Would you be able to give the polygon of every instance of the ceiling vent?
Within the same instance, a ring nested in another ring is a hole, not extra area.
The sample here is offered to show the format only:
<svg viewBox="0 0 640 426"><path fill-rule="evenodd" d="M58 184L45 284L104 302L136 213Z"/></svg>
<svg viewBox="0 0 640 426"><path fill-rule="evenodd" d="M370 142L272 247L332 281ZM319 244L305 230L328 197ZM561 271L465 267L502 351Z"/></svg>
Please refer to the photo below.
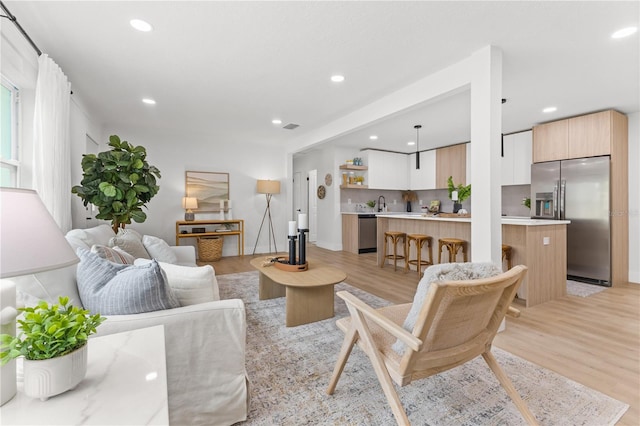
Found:
<svg viewBox="0 0 640 426"><path fill-rule="evenodd" d="M291 130L295 129L300 126L298 125L293 123L289 123L282 128L286 129Z"/></svg>

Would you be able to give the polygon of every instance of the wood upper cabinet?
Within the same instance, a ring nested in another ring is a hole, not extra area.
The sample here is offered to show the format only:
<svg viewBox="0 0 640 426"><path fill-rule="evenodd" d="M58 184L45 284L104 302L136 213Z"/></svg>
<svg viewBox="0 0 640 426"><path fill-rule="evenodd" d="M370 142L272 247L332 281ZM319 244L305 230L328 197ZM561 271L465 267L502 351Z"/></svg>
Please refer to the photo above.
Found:
<svg viewBox="0 0 640 426"><path fill-rule="evenodd" d="M534 163L565 159L569 158L569 124L567 119L544 124L533 127L533 144L532 155Z"/></svg>
<svg viewBox="0 0 640 426"><path fill-rule="evenodd" d="M626 116L614 110L609 110L538 125L533 128L533 163L548 161L590 157L606 155L611 155L614 143L614 139L618 128L625 127L617 123L625 123Z"/></svg>
<svg viewBox="0 0 640 426"><path fill-rule="evenodd" d="M610 155L611 151L611 116L614 111L605 111L601 112L568 119L569 143L568 158L579 158L606 155Z"/></svg>
<svg viewBox="0 0 640 426"><path fill-rule="evenodd" d="M466 144L460 144L436 149L436 188L440 189L448 187L447 179L452 175L453 181L456 185L461 184L467 184L466 169L466 153L467 149Z"/></svg>

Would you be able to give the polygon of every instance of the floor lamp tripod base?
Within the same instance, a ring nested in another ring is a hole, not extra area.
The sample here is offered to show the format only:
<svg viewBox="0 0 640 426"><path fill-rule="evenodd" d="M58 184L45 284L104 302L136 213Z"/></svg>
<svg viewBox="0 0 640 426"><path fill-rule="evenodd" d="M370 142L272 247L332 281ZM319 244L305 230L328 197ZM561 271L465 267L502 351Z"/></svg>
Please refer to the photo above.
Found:
<svg viewBox="0 0 640 426"><path fill-rule="evenodd" d="M269 253L271 253L271 241L273 240L275 251L277 254L277 248L273 225L270 210L270 203L272 194L266 194L267 204L264 212L262 221L259 229L254 247L253 254L255 255L256 250L258 241L260 237L261 232L266 219L268 216L268 225L269 231L268 229L269 247Z"/></svg>

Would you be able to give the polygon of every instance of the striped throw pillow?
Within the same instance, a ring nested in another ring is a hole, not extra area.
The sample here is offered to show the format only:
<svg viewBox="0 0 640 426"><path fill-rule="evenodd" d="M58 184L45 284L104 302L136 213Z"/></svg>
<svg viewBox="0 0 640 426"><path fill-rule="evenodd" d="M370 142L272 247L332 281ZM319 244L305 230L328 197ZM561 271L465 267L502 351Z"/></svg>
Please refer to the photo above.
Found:
<svg viewBox="0 0 640 426"><path fill-rule="evenodd" d="M169 285L157 261L153 260L148 265L123 265L110 262L83 248L78 248L77 254L81 261L77 268L77 281L80 298L84 307L94 313L99 313L103 315L120 315L133 314L170 309L181 306L179 302Z"/></svg>
<svg viewBox="0 0 640 426"><path fill-rule="evenodd" d="M96 254L100 257L114 263L121 264L134 264L135 258L131 255L124 251L120 249L117 246L112 248L102 245L93 245L91 248L91 252Z"/></svg>

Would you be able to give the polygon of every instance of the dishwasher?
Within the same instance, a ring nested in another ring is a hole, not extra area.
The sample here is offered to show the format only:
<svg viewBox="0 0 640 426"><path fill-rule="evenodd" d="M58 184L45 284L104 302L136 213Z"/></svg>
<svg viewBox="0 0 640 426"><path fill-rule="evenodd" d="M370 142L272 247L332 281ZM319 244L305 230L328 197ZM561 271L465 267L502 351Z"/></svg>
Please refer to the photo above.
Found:
<svg viewBox="0 0 640 426"><path fill-rule="evenodd" d="M358 253L369 253L377 251L377 219L375 214L358 214Z"/></svg>

